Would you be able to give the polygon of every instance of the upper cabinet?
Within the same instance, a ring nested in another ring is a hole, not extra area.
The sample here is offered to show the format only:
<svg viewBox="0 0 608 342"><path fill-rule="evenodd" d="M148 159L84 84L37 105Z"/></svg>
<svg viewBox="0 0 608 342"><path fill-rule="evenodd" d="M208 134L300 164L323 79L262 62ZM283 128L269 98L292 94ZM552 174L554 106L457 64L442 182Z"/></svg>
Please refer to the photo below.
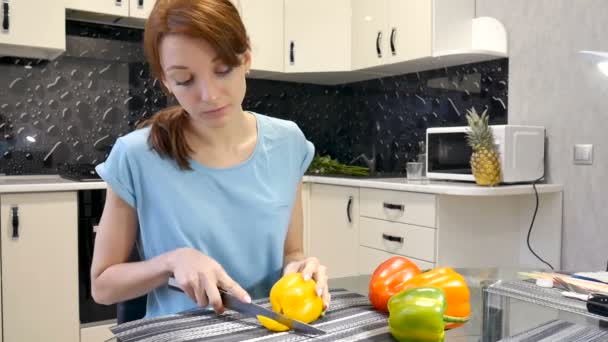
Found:
<svg viewBox="0 0 608 342"><path fill-rule="evenodd" d="M156 0L129 0L129 16L131 17L143 19L147 19L151 11L154 6Z"/></svg>
<svg viewBox="0 0 608 342"><path fill-rule="evenodd" d="M285 19L285 33L284 48L285 72L313 72L346 71L350 70L351 48L351 0L284 0Z"/></svg>
<svg viewBox="0 0 608 342"><path fill-rule="evenodd" d="M105 14L128 17L130 8L129 0L64 0L65 8L70 9L82 11L92 12L101 14ZM133 2L138 2L138 0L130 0Z"/></svg>
<svg viewBox="0 0 608 342"><path fill-rule="evenodd" d="M252 51L252 71L282 72L284 69L284 60L283 46L284 35L283 31L284 25L283 0L242 0L238 1L234 1L240 13L249 37Z"/></svg>
<svg viewBox="0 0 608 342"><path fill-rule="evenodd" d="M65 12L63 6L63 0L2 0L0 11L0 56L11 56L48 59L54 59L65 51L66 42L65 37Z"/></svg>

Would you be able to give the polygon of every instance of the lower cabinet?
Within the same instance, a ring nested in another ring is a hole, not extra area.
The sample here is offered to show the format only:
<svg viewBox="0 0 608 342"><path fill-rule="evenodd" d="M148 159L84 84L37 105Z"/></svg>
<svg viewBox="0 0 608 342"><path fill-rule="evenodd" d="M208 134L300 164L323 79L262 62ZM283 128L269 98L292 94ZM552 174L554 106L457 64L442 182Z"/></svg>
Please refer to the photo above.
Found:
<svg viewBox="0 0 608 342"><path fill-rule="evenodd" d="M111 332L109 328L115 325L115 322L110 324L104 324L86 327L81 328L80 333L80 342L104 342L112 338L114 336Z"/></svg>
<svg viewBox="0 0 608 342"><path fill-rule="evenodd" d="M308 230L308 255L317 257L328 269L329 278L334 278L358 275L359 207L359 188L317 184L311 184L310 191Z"/></svg>
<svg viewBox="0 0 608 342"><path fill-rule="evenodd" d="M53 193L25 193L0 195L0 216L2 268L1 276L2 334L4 342L47 341L78 342L80 337L78 290L77 217L77 192L55 192Z"/></svg>

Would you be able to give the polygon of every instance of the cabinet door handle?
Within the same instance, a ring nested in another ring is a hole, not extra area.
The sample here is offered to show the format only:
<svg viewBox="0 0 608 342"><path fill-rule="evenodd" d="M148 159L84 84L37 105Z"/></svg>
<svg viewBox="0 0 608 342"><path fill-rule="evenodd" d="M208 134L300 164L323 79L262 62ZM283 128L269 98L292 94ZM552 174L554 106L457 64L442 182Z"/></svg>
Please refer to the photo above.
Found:
<svg viewBox="0 0 608 342"><path fill-rule="evenodd" d="M290 41L290 50L289 55L290 65L294 65L295 63L295 45L294 41Z"/></svg>
<svg viewBox="0 0 608 342"><path fill-rule="evenodd" d="M115 0L115 5L118 6L122 6L122 0Z"/></svg>
<svg viewBox="0 0 608 342"><path fill-rule="evenodd" d="M18 239L19 237L19 221L18 206L14 206L11 208L12 234L12 239Z"/></svg>
<svg viewBox="0 0 608 342"><path fill-rule="evenodd" d="M403 243L404 239L403 237L396 236L385 234L383 232L382 237L383 239L388 241L395 242Z"/></svg>
<svg viewBox="0 0 608 342"><path fill-rule="evenodd" d="M388 203L384 202L383 205L384 208L394 210L404 211L404 205L400 204L396 204Z"/></svg>
<svg viewBox="0 0 608 342"><path fill-rule="evenodd" d="M138 6L140 9L144 7L144 0L138 0Z"/></svg>
<svg viewBox="0 0 608 342"><path fill-rule="evenodd" d="M395 56L396 54L395 40L396 38L397 28L392 28L391 33L390 40L390 44L392 55Z"/></svg>
<svg viewBox="0 0 608 342"><path fill-rule="evenodd" d="M353 199L353 196L349 196L349 199L347 205L347 210L346 208L348 221L350 223L352 223L351 211Z"/></svg>
<svg viewBox="0 0 608 342"><path fill-rule="evenodd" d="M2 3L2 10L3 14L2 25L2 31L6 33L7 32L8 32L10 27L9 16L9 4L8 0L3 0Z"/></svg>
<svg viewBox="0 0 608 342"><path fill-rule="evenodd" d="M382 58L381 44L382 32L383 31L379 31L377 35L376 44L376 50L378 58Z"/></svg>

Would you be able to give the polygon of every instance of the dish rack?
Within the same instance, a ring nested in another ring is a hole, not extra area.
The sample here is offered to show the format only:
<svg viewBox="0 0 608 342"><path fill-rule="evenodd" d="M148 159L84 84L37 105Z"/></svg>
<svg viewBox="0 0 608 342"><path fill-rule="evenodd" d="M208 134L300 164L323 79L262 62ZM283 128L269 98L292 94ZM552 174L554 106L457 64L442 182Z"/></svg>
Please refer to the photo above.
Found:
<svg viewBox="0 0 608 342"><path fill-rule="evenodd" d="M509 334L509 316L509 299L514 299L544 307L556 309L563 312L567 312L599 321L599 326L593 325L594 329L608 330L608 317L592 313L588 311L585 301L566 297L562 295L562 290L558 288L547 288L541 287L532 282L524 280L502 280L486 284L488 285L484 287L484 333L489 333L484 336L483 341L495 341L500 340Z"/></svg>

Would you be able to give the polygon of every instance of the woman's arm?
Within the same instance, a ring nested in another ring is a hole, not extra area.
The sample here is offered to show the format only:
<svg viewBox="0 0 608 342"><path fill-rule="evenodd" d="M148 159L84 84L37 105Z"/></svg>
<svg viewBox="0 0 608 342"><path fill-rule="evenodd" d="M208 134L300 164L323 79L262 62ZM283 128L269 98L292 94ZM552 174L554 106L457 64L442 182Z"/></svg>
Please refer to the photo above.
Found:
<svg viewBox="0 0 608 342"><path fill-rule="evenodd" d="M211 258L192 248L181 248L141 262L127 262L135 241L137 230L137 217L135 209L108 188L106 202L96 237L91 273L92 293L95 301L102 304L110 304L138 297L166 284L170 276L174 276L180 288L195 302L202 307L211 304L218 313L224 311L218 287L222 287L245 302L251 302L250 297L242 287L229 277L221 265Z"/></svg>
<svg viewBox="0 0 608 342"><path fill-rule="evenodd" d="M167 282L171 271L169 255L165 254L146 261L127 263L128 257L133 249L137 231L137 216L135 210L108 187L105 205L96 236L91 271L92 294L95 301L101 304L110 304L138 297Z"/></svg>

